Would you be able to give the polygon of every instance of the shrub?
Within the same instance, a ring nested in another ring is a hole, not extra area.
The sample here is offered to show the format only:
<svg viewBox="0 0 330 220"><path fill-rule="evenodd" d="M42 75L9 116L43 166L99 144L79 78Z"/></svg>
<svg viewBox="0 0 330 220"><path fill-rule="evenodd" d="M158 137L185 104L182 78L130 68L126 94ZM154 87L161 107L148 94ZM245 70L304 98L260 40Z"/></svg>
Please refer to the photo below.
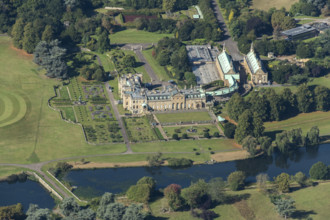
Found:
<svg viewBox="0 0 330 220"><path fill-rule="evenodd" d="M304 186L306 184L307 178L305 174L301 172L297 172L294 177L294 179L300 186Z"/></svg>
<svg viewBox="0 0 330 220"><path fill-rule="evenodd" d="M178 133L177 135L176 133L172 135L172 139L176 140L180 140L179 139Z"/></svg>
<svg viewBox="0 0 330 220"><path fill-rule="evenodd" d="M210 136L209 132L204 132L203 136L205 137L203 138L210 138Z"/></svg>
<svg viewBox="0 0 330 220"><path fill-rule="evenodd" d="M188 135L185 133L183 134L182 135L183 140L184 139L188 139Z"/></svg>
<svg viewBox="0 0 330 220"><path fill-rule="evenodd" d="M244 172L240 171L235 171L230 174L227 179L227 182L230 188L231 189L235 191L239 190L244 188L245 183L244 182L246 177L245 176Z"/></svg>
<svg viewBox="0 0 330 220"><path fill-rule="evenodd" d="M290 178L289 174L285 173L282 173L276 177L275 181L277 185L279 191L284 192L289 192L290 190Z"/></svg>
<svg viewBox="0 0 330 220"><path fill-rule="evenodd" d="M142 177L139 181L138 179L137 185L146 184L148 185L152 192L153 190L154 192L156 185L156 180L155 182L154 178L150 177Z"/></svg>
<svg viewBox="0 0 330 220"><path fill-rule="evenodd" d="M186 158L170 158L166 161L168 161L168 165L172 167L187 167L192 165L193 163L193 161Z"/></svg>
<svg viewBox="0 0 330 220"><path fill-rule="evenodd" d="M213 136L216 137L220 137L220 136L219 132L214 132Z"/></svg>
<svg viewBox="0 0 330 220"><path fill-rule="evenodd" d="M138 185L134 185L129 188L126 194L128 198L128 199L132 200L136 202L146 203L149 201L150 197L150 188L148 184L140 184Z"/></svg>
<svg viewBox="0 0 330 220"><path fill-rule="evenodd" d="M328 178L328 169L326 165L322 162L318 162L314 164L309 171L310 176L312 179L323 180L324 180Z"/></svg>

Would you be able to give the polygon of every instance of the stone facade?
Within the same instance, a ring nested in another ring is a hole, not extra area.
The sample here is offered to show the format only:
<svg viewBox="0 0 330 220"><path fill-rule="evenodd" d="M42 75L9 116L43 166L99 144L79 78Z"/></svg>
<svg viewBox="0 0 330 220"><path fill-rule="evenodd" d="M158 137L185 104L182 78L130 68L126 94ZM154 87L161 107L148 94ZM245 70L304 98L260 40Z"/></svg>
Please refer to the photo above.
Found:
<svg viewBox="0 0 330 220"><path fill-rule="evenodd" d="M247 72L250 76L250 80L249 82L253 85L264 84L268 83L268 74L263 65L262 62L259 57L255 52L253 48L253 44L252 43L250 51L244 58L244 65Z"/></svg>
<svg viewBox="0 0 330 220"><path fill-rule="evenodd" d="M175 86L171 86L163 87L162 90L150 90L141 87L141 80L140 76L134 75L125 75L118 80L119 86L120 95L123 100L123 106L125 110L128 110L134 114L141 114L150 111L161 111L197 109L202 109L206 107L206 99L205 92L199 87L187 89L180 90Z"/></svg>

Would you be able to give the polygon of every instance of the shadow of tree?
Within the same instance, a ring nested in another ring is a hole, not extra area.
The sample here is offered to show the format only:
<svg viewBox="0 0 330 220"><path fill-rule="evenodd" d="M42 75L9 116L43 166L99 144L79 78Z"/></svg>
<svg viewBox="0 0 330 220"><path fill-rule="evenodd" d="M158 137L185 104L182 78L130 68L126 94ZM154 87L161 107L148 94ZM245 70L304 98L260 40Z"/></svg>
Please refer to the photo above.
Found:
<svg viewBox="0 0 330 220"><path fill-rule="evenodd" d="M292 214L291 218L296 219L305 219L309 217L309 215L313 214L313 215L317 214L316 212L312 210L308 211L302 210L297 210Z"/></svg>
<svg viewBox="0 0 330 220"><path fill-rule="evenodd" d="M240 195L227 196L224 201L223 204L229 204L227 205L233 204L240 201L245 200L246 200L251 197L251 194L247 193Z"/></svg>

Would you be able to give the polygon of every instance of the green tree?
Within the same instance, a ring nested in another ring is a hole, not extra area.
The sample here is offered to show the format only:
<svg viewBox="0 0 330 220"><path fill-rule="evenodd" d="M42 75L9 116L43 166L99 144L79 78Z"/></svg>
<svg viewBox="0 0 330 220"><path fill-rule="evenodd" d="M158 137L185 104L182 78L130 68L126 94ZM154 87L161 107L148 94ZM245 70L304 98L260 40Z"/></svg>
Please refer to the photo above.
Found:
<svg viewBox="0 0 330 220"><path fill-rule="evenodd" d="M320 111L328 111L330 107L330 93L329 89L323 86L318 86L314 89L315 99L316 109Z"/></svg>
<svg viewBox="0 0 330 220"><path fill-rule="evenodd" d="M63 199L59 206L62 212L65 216L71 216L69 215L73 214L77 213L80 209L79 205L77 203L74 199L75 198L69 197L71 198L67 198Z"/></svg>
<svg viewBox="0 0 330 220"><path fill-rule="evenodd" d="M293 199L289 198L280 198L275 201L275 207L276 211L280 214L280 216L284 217L286 219L291 216L296 209L294 205L295 201Z"/></svg>
<svg viewBox="0 0 330 220"><path fill-rule="evenodd" d="M234 138L236 127L237 126L229 122L227 122L226 124L225 122L224 129L224 133L227 138Z"/></svg>
<svg viewBox="0 0 330 220"><path fill-rule="evenodd" d="M101 53L103 53L109 50L110 50L111 46L110 44L110 40L106 31L104 31L98 36L97 45L98 51Z"/></svg>
<svg viewBox="0 0 330 220"><path fill-rule="evenodd" d="M6 206L0 207L0 219L6 219L4 220L11 219L26 219L24 218L25 216L23 211L23 207L21 203L17 203L19 204L8 206Z"/></svg>
<svg viewBox="0 0 330 220"><path fill-rule="evenodd" d="M248 101L249 102L251 107L250 108L252 112L256 113L256 115L264 121L265 121L268 119L269 115L269 106L266 98L264 95L260 96L258 92L253 91L250 95L249 97L250 97Z"/></svg>
<svg viewBox="0 0 330 220"><path fill-rule="evenodd" d="M276 177L275 182L279 191L282 192L289 192L290 190L290 175L286 173L282 173Z"/></svg>
<svg viewBox="0 0 330 220"><path fill-rule="evenodd" d="M294 177L294 180L301 186L305 186L306 184L307 178L305 174L301 172L297 172Z"/></svg>
<svg viewBox="0 0 330 220"><path fill-rule="evenodd" d="M306 146L315 146L319 144L320 142L320 138L319 134L320 132L318 127L317 126L313 126L310 130L311 131L307 132L306 139Z"/></svg>
<svg viewBox="0 0 330 220"><path fill-rule="evenodd" d="M151 191L152 194L155 190L156 186L156 180L155 182L154 178L145 176L138 180L137 185L143 184L147 184L149 187Z"/></svg>
<svg viewBox="0 0 330 220"><path fill-rule="evenodd" d="M320 180L324 180L328 178L328 174L329 172L327 166L322 162L318 162L313 165L312 166L309 171L309 174L312 179Z"/></svg>
<svg viewBox="0 0 330 220"><path fill-rule="evenodd" d="M34 28L32 23L30 22L26 24L24 28L24 36L22 42L23 48L26 52L30 54L33 53L36 46L40 40L36 31Z"/></svg>
<svg viewBox="0 0 330 220"><path fill-rule="evenodd" d="M162 4L163 10L166 10L164 11L169 12L173 11L176 1L177 0L163 0L163 6Z"/></svg>
<svg viewBox="0 0 330 220"><path fill-rule="evenodd" d="M314 100L313 93L308 87L306 84L304 84L299 86L296 94L297 98L298 106L299 111L304 113L308 113L309 112L313 109Z"/></svg>
<svg viewBox="0 0 330 220"><path fill-rule="evenodd" d="M218 177L219 178L212 178L208 183L207 192L211 197L212 201L219 203L223 202L226 198L225 192L225 187L226 185L222 178Z"/></svg>
<svg viewBox="0 0 330 220"><path fill-rule="evenodd" d="M125 55L123 59L123 63L125 67L135 67L136 65L136 61L135 56L131 55Z"/></svg>
<svg viewBox="0 0 330 220"><path fill-rule="evenodd" d="M264 192L266 191L267 187L267 183L269 179L268 175L264 173L260 173L262 174L258 174L256 177L258 189Z"/></svg>
<svg viewBox="0 0 330 220"><path fill-rule="evenodd" d="M106 209L105 214L104 214L102 219L107 220L122 219L123 216L125 212L125 208L126 209L124 205L120 203L112 203L108 205L107 205Z"/></svg>
<svg viewBox="0 0 330 220"><path fill-rule="evenodd" d="M172 136L172 139L177 140L179 140L179 138L178 134L174 133Z"/></svg>
<svg viewBox="0 0 330 220"><path fill-rule="evenodd" d="M149 166L153 167L154 166L160 166L162 163L161 156L162 158L162 153L158 152L159 153L152 155L146 157L148 158L146 158L148 162Z"/></svg>
<svg viewBox="0 0 330 220"><path fill-rule="evenodd" d="M54 41L54 31L51 25L46 25L46 26L42 34L42 41L47 41L45 42L50 43L53 39Z"/></svg>
<svg viewBox="0 0 330 220"><path fill-rule="evenodd" d="M243 114L239 116L238 124L237 128L235 132L235 139L238 143L242 143L242 140L249 135L255 137L259 137L263 134L264 128L262 120L255 114L253 114L251 110L248 109L243 112Z"/></svg>
<svg viewBox="0 0 330 220"><path fill-rule="evenodd" d="M238 93L234 93L232 97L230 99L227 105L228 111L230 118L236 121L238 121L240 114L241 116L246 109L246 104L244 100Z"/></svg>
<svg viewBox="0 0 330 220"><path fill-rule="evenodd" d="M240 171L235 171L230 174L227 179L227 182L231 190L237 191L238 190L243 189L245 184L245 180L246 176L245 176L244 172Z"/></svg>
<svg viewBox="0 0 330 220"><path fill-rule="evenodd" d="M146 203L149 201L150 197L150 188L148 184L137 184L139 185L134 185L129 188L126 194L128 198L128 199L132 200L136 202Z"/></svg>
<svg viewBox="0 0 330 220"><path fill-rule="evenodd" d="M181 186L176 184L172 184L168 186L164 189L164 194L167 200L168 200L168 204L172 210L176 211L180 209L184 206L184 201L182 197L181 196Z"/></svg>
<svg viewBox="0 0 330 220"><path fill-rule="evenodd" d="M64 79L68 77L67 70L67 66L65 60L64 62L64 57L66 54L66 49L60 47L60 41L56 40L55 40L48 43L44 41L40 41L36 47L34 53L34 57L33 61L37 64L41 66L46 69L47 73L45 74L49 77L54 78L60 78Z"/></svg>
<svg viewBox="0 0 330 220"><path fill-rule="evenodd" d="M113 194L111 193L106 192L106 193L102 194L104 195L102 196L98 206L97 212L97 216L101 218L104 218L104 216L106 212L107 206L110 204L114 203L115 198Z"/></svg>
<svg viewBox="0 0 330 220"><path fill-rule="evenodd" d="M258 144L256 138L255 138L251 136L248 136L243 139L242 144L243 148L247 150L250 154L252 156L254 156L257 152L257 148Z"/></svg>
<svg viewBox="0 0 330 220"><path fill-rule="evenodd" d="M132 204L131 205L127 207L124 215L122 220L143 220L145 218L145 214L142 211L143 208L142 205Z"/></svg>
<svg viewBox="0 0 330 220"><path fill-rule="evenodd" d="M277 11L273 13L271 19L271 23L274 29L285 30L292 28L294 28L296 25L295 21L292 17L288 16L282 11Z"/></svg>
<svg viewBox="0 0 330 220"><path fill-rule="evenodd" d="M272 141L273 140L269 137L267 136L263 136L259 138L258 137L258 141L260 145L260 149L264 152L269 156L271 156L273 152Z"/></svg>
<svg viewBox="0 0 330 220"><path fill-rule="evenodd" d="M188 205L192 208L196 208L203 204L207 199L208 198L207 189L208 185L207 184L204 180L200 179L196 182L191 184L189 187L182 190L182 196L186 201Z"/></svg>
<svg viewBox="0 0 330 220"><path fill-rule="evenodd" d="M13 39L13 42L14 46L20 49L24 48L23 47L23 43L24 31L25 24L22 18L18 18L13 26L11 34Z"/></svg>

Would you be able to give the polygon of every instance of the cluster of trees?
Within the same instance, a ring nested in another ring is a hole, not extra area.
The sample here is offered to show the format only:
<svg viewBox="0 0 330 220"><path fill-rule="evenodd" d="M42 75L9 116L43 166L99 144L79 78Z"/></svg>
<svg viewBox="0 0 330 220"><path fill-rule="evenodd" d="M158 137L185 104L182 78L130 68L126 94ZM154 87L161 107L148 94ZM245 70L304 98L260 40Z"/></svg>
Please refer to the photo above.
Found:
<svg viewBox="0 0 330 220"><path fill-rule="evenodd" d="M294 16L302 15L313 16L319 16L321 13L326 15L330 12L328 12L330 3L328 0L298 0L300 1L296 3L291 6L290 10L290 14Z"/></svg>
<svg viewBox="0 0 330 220"><path fill-rule="evenodd" d="M295 54L296 50L296 44L294 41L280 40L272 40L268 41L267 38L263 37L262 40L256 40L254 43L254 47L255 51L259 53L260 55L267 56L269 52L273 52L275 56L284 55L290 55Z"/></svg>
<svg viewBox="0 0 330 220"><path fill-rule="evenodd" d="M300 146L315 146L319 144L320 142L319 130L317 126L313 126L310 130L305 137L304 135L303 137L301 128L297 129L293 129L288 131L284 131L280 133L276 134L276 136L275 143L280 152L285 153L287 153L296 149Z"/></svg>
<svg viewBox="0 0 330 220"><path fill-rule="evenodd" d="M289 88L285 88L279 95L272 89L260 89L260 91L252 91L250 95L245 101L239 94L234 94L229 101L227 105L230 118L238 122L245 110L251 110L252 114L261 119L261 121L278 121L295 115L298 113L307 113L315 110L322 111L328 111L330 106L329 97L329 89L323 86L316 86L313 90L305 84L301 84L298 88L296 93L293 93Z"/></svg>
<svg viewBox="0 0 330 220"><path fill-rule="evenodd" d="M224 10L224 14L223 14L228 21L229 28L231 35L238 43L239 50L243 53L247 53L249 49L250 45L257 37L261 37L264 35L270 35L274 32L274 36L279 36L280 31L292 28L296 25L294 20L292 17L288 16L284 9L282 10L271 9L267 12L259 10L253 10L253 14L249 7L249 1L235 0L236 1L228 0L220 0L220 5ZM290 50L288 49L284 49L282 45L278 45L283 50Z"/></svg>
<svg viewBox="0 0 330 220"><path fill-rule="evenodd" d="M293 64L287 61L276 61L276 62L268 64L268 69L270 74L270 78L274 81L280 84L287 83L289 83L293 85L298 85L307 82L309 79L309 77L318 77L322 76L326 73L327 73L329 67L327 68L323 66L323 64L318 63L320 62L309 61L305 63L305 67L303 68L295 64Z"/></svg>
<svg viewBox="0 0 330 220"><path fill-rule="evenodd" d="M204 17L204 19L195 21L190 19L178 24L179 27L177 33L176 32L176 37L183 41L187 41L197 39L202 39L217 41L221 40L222 34L223 34L218 25L217 19L216 18L212 9L212 1L210 0L200 0L199 5Z"/></svg>
<svg viewBox="0 0 330 220"><path fill-rule="evenodd" d="M326 30L326 31L313 41L305 42L300 42L297 46L296 53L298 57L303 58L311 58L313 57L319 59L323 59L328 56L330 56L330 30ZM328 60L324 62L329 62L329 58Z"/></svg>
<svg viewBox="0 0 330 220"><path fill-rule="evenodd" d="M33 61L37 64L46 69L47 73L45 74L49 77L54 78L59 78L64 79L68 77L67 66L66 61L65 63L64 59L66 55L66 49L60 47L60 43L58 40L54 40L49 43L45 41L40 41L36 47L34 51L34 59Z"/></svg>
<svg viewBox="0 0 330 220"><path fill-rule="evenodd" d="M133 0L126 0L125 2L127 6L137 9L150 8L148 9L157 8L164 9L165 11L170 12L181 10L186 10L190 6L198 4L198 0L146 0L148 1L142 0L137 0L139 1Z"/></svg>
<svg viewBox="0 0 330 220"><path fill-rule="evenodd" d="M156 59L161 66L164 66L171 65L174 69L173 73L174 71L176 74L172 76L177 79L184 79L186 74L184 73L186 72L191 72L191 67L189 63L187 52L185 47L178 39L174 38L168 38L166 37L159 41L157 46L154 51L153 54ZM188 76L190 75L187 73L187 77Z"/></svg>
<svg viewBox="0 0 330 220"><path fill-rule="evenodd" d="M176 21L172 19L160 19L162 18L155 19L137 18L134 22L135 25L138 30L143 30L151 32L169 33L173 33L176 29Z"/></svg>

